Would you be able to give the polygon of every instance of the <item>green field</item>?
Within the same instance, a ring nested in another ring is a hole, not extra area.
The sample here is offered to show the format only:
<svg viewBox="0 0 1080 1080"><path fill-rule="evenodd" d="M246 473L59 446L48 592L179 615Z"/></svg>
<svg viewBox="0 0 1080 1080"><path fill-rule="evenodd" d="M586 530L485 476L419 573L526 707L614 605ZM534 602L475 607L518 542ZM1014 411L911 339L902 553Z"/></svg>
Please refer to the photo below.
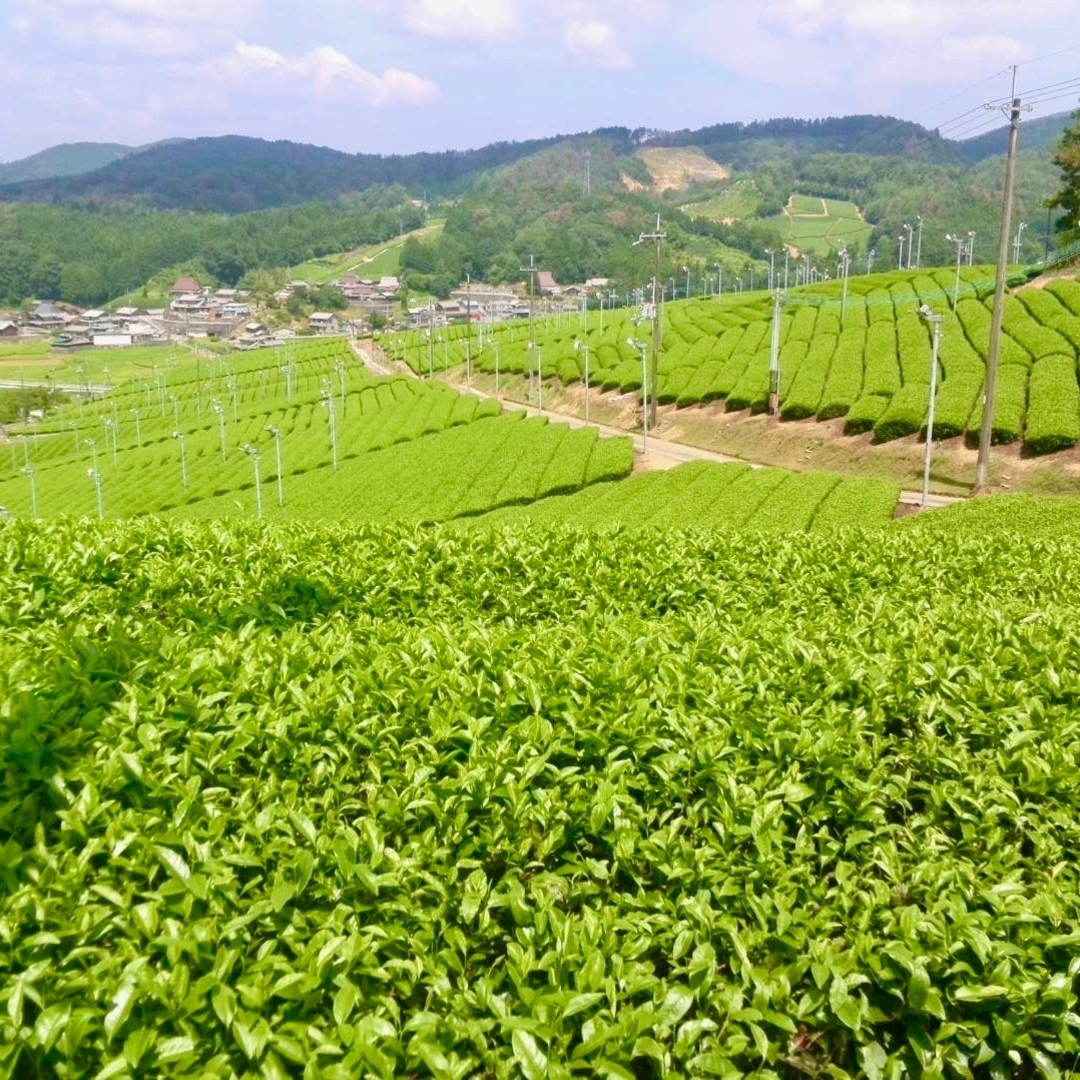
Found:
<svg viewBox="0 0 1080 1080"><path fill-rule="evenodd" d="M618 1077L1067 1077L1079 1064L1076 976L1080 896L1080 730L1076 718L1080 544L1070 532L992 499L972 532L961 507L888 528L790 536L731 530L593 531L522 524L484 534L427 528L161 522L0 524L0 745L4 749L0 813L0 1070L5 1076Z"/></svg>
<svg viewBox="0 0 1080 1080"><path fill-rule="evenodd" d="M867 479L845 480L825 472L797 473L782 469L756 468L740 463L692 462L665 472L646 472L616 483L592 485L575 492L496 510L469 521L472 526L488 529L509 524L570 525L594 528L737 528L752 531L778 529L785 532L822 529L855 524L866 528L891 522L900 493L898 485Z"/></svg>
<svg viewBox="0 0 1080 1080"><path fill-rule="evenodd" d="M376 280L384 276L396 276L400 268L401 247L409 237L421 237L427 242L433 241L442 230L442 222L437 222L384 243L327 256L292 267L288 272L290 280L303 280L315 284L324 284L349 274L354 274L359 278Z"/></svg>
<svg viewBox="0 0 1080 1080"><path fill-rule="evenodd" d="M872 231L872 226L861 219L859 210L853 203L836 200L815 198L797 194L792 196L784 213L770 220L781 228L786 244L815 256L824 257L847 246L864 247Z"/></svg>
<svg viewBox="0 0 1080 1080"><path fill-rule="evenodd" d="M760 206L761 199L755 183L752 179L741 179L736 181L722 191L706 199L683 205L679 208L691 218L702 218L713 221L742 220L755 216Z"/></svg>
<svg viewBox="0 0 1080 1080"><path fill-rule="evenodd" d="M189 517L220 517L258 514L272 519L395 520L426 521L479 513L496 506L527 501L628 474L633 460L629 438L599 439L594 428L578 430L502 412L497 402L462 395L440 384L369 376L355 360L344 338L304 341L285 348L194 360L121 385L103 397L70 405L10 440L0 461L0 505L17 517L72 515L130 517L150 513Z"/></svg>
<svg viewBox="0 0 1080 1080"><path fill-rule="evenodd" d="M851 277L845 300L841 281L791 289L780 320L781 417L785 420L846 418L846 432L855 435L872 430L878 443L921 433L928 417L931 327L916 314L923 303L944 315L935 410L935 439L977 436L994 286L991 267L963 267L953 309L954 270L901 271ZM1020 442L1028 453L1043 454L1074 447L1080 439L1080 387L1077 380L1077 357L1080 350L1080 282L1062 277L1043 288L1020 289L1006 299L993 437L998 444ZM540 366L546 380L568 385L584 381L585 352L574 343L588 344L591 392L638 392L642 384L640 356L627 339L640 333L633 322L636 310L606 311L602 329L599 312L589 312L586 329L575 316L538 321L532 335L540 350L528 350L529 330L513 324L488 330L482 349L477 328L437 329L433 350L422 331L383 339L391 355L407 361L419 373L457 368L469 355L477 368L493 374L497 356L501 374L531 377ZM684 408L723 399L728 410L760 412L767 406L771 336L771 302L764 293L733 295L727 291L721 303L713 298L666 303L659 370L659 401Z"/></svg>
<svg viewBox="0 0 1080 1080"><path fill-rule="evenodd" d="M177 344L142 346L113 349L85 348L69 351L53 349L50 341L0 344L0 379L19 379L27 382L71 384L75 386L117 384L125 380L153 377L158 369L172 368L195 362L196 351Z"/></svg>

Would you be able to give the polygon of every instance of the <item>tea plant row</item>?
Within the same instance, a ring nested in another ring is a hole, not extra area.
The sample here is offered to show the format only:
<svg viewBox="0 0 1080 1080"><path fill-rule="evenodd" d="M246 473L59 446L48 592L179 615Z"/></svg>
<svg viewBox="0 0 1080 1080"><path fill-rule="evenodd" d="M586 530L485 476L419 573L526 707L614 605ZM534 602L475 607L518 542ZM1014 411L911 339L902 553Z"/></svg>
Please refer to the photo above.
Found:
<svg viewBox="0 0 1080 1080"><path fill-rule="evenodd" d="M945 316L940 348L934 437L975 436L981 423L981 403L990 328L993 282L986 267L963 268L958 283L954 270L881 274L851 279L846 299L839 281L792 291L781 316L781 415L785 420L845 418L849 435L871 430L879 442L924 432L928 410L932 330L918 315L922 304ZM1007 298L993 430L996 442L1023 441L1028 451L1043 453L1070 447L1080 438L1080 386L1077 379L1077 355L1080 348L1080 282L1061 278L1044 288L1026 288ZM424 331L400 336L389 347L421 373L469 364L493 373L497 355L500 373L545 377L568 385L584 380L586 344L593 392L641 390L641 356L628 340L642 335L627 308L605 313L571 316L490 330L482 347L477 328L436 329L433 348ZM744 303L737 296L665 304L658 399L683 407L724 399L727 409L760 412L768 405L771 302L760 295Z"/></svg>
<svg viewBox="0 0 1080 1080"><path fill-rule="evenodd" d="M775 468L754 469L742 463L692 462L666 472L642 473L615 484L602 484L525 505L493 511L469 523L477 527L489 528L514 523L600 527L725 527L794 531L855 525L863 526L884 525L892 520L900 492L898 485L871 479L846 479L824 472L797 473Z"/></svg>
<svg viewBox="0 0 1080 1080"><path fill-rule="evenodd" d="M1073 535L982 528L949 537L905 526L790 536L729 530L617 532L511 527L484 535L443 530L155 522L0 525L0 737L4 766L0 804L0 1074L8 1076L614 1076L1067 1076L1078 1063L1080 728L1078 724L1080 549Z"/></svg>

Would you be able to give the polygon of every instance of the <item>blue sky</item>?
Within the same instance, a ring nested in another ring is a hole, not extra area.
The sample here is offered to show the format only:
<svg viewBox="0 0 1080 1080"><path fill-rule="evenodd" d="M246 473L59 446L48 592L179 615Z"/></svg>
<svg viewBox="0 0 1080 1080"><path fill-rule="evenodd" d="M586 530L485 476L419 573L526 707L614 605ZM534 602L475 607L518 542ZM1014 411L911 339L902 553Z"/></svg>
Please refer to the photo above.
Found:
<svg viewBox="0 0 1080 1080"><path fill-rule="evenodd" d="M12 161L57 143L86 140L138 144L175 136L238 134L315 143L349 151L382 152L452 149L612 125L673 129L773 117L885 113L935 126L960 117L945 130L954 135L973 134L1001 117L977 111L983 102L1008 96L1008 64L1020 63L1020 94L1067 80L1077 83L1040 94L1035 116L1080 105L1080 0L562 0L99 0L0 0L0 161Z"/></svg>

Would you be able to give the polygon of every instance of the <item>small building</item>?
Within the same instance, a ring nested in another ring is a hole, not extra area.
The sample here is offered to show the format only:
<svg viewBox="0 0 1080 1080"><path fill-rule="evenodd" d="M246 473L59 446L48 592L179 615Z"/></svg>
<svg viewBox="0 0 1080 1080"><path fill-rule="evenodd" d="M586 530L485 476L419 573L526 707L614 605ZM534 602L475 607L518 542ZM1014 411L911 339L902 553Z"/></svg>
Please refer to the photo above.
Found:
<svg viewBox="0 0 1080 1080"><path fill-rule="evenodd" d="M252 321L245 325L241 334L235 341L237 348L242 349L252 349L261 347L272 343L272 339L267 327L260 322Z"/></svg>
<svg viewBox="0 0 1080 1080"><path fill-rule="evenodd" d="M64 311L51 301L43 301L36 304L29 315L28 320L32 326L47 328L57 328L65 326L70 320L70 316Z"/></svg>
<svg viewBox="0 0 1080 1080"><path fill-rule="evenodd" d="M94 334L92 339L94 347L99 348L118 348L131 346L133 342L131 333L117 333L115 334Z"/></svg>
<svg viewBox="0 0 1080 1080"><path fill-rule="evenodd" d="M337 318L333 313L321 312L315 312L308 318L309 326L315 333L337 333L339 326Z"/></svg>
<svg viewBox="0 0 1080 1080"><path fill-rule="evenodd" d="M398 292L400 288L399 278L389 275L381 277L376 286L377 290L385 295L392 295Z"/></svg>
<svg viewBox="0 0 1080 1080"><path fill-rule="evenodd" d="M0 320L0 338L16 338L19 334L19 327L13 320Z"/></svg>
<svg viewBox="0 0 1080 1080"><path fill-rule="evenodd" d="M251 313L251 309L250 304L243 302L231 301L224 304L221 309L221 317L227 319L235 319L249 317Z"/></svg>
<svg viewBox="0 0 1080 1080"><path fill-rule="evenodd" d="M82 319L88 324L92 324L95 322L104 318L106 313L100 309L93 309L82 312Z"/></svg>
<svg viewBox="0 0 1080 1080"><path fill-rule="evenodd" d="M147 322L141 321L131 321L128 326L128 333L135 344L149 343L160 340L163 336L160 330Z"/></svg>
<svg viewBox="0 0 1080 1080"><path fill-rule="evenodd" d="M177 279L174 283L171 289L171 294L175 297L190 294L202 294L203 290L201 285L193 278L188 276L184 276Z"/></svg>
<svg viewBox="0 0 1080 1080"><path fill-rule="evenodd" d="M146 315L145 310L137 307L125 306L116 309L114 313L115 317L121 320L128 321L139 318Z"/></svg>
<svg viewBox="0 0 1080 1080"><path fill-rule="evenodd" d="M51 347L53 350L62 351L68 351L80 348L90 347L93 344L89 335L85 334L63 333L54 338Z"/></svg>
<svg viewBox="0 0 1080 1080"><path fill-rule="evenodd" d="M170 305L172 311L184 313L201 312L205 311L207 306L205 297L200 293L185 293L174 297Z"/></svg>
<svg viewBox="0 0 1080 1080"><path fill-rule="evenodd" d="M562 289L555 280L552 271L536 271L537 285L540 296L551 296L556 297L562 295Z"/></svg>

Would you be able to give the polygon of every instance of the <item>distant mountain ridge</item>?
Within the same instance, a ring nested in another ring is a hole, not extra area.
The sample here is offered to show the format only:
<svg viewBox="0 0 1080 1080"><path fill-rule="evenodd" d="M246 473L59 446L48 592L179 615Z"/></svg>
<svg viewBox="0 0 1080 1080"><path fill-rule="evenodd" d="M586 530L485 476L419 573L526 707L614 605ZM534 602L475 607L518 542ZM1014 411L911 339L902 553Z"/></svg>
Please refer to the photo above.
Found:
<svg viewBox="0 0 1080 1080"><path fill-rule="evenodd" d="M72 142L50 147L27 157L6 163L0 163L0 185L42 180L48 180L94 172L128 156L142 152L157 144L148 144L133 146L115 143L85 142Z"/></svg>
<svg viewBox="0 0 1080 1080"><path fill-rule="evenodd" d="M915 123L885 116L858 115L810 120L784 118L748 123L723 123L694 130L668 131L616 127L516 142L498 142L477 149L396 155L356 154L284 140L272 141L238 135L169 140L144 147L83 143L55 147L18 162L0 165L0 201L77 205L136 203L152 208L237 213L335 198L379 185L400 184L415 197L461 194L479 175L513 164L556 146L602 139L609 153L628 161L640 147L696 147L724 166L748 171L776 157L798 158L820 153L859 154L968 167L1005 152L1005 126L965 141L951 141ZM1049 151L1069 122L1068 113L1025 122L1020 148Z"/></svg>
<svg viewBox="0 0 1080 1080"><path fill-rule="evenodd" d="M399 155L356 154L283 140L271 141L243 136L223 136L171 141L122 157L93 172L54 179L0 185L0 200L45 203L140 201L156 208L237 213L333 198L377 185L401 184L415 193L452 193L464 179L530 155L565 138L561 136L511 143L497 143L475 150Z"/></svg>

